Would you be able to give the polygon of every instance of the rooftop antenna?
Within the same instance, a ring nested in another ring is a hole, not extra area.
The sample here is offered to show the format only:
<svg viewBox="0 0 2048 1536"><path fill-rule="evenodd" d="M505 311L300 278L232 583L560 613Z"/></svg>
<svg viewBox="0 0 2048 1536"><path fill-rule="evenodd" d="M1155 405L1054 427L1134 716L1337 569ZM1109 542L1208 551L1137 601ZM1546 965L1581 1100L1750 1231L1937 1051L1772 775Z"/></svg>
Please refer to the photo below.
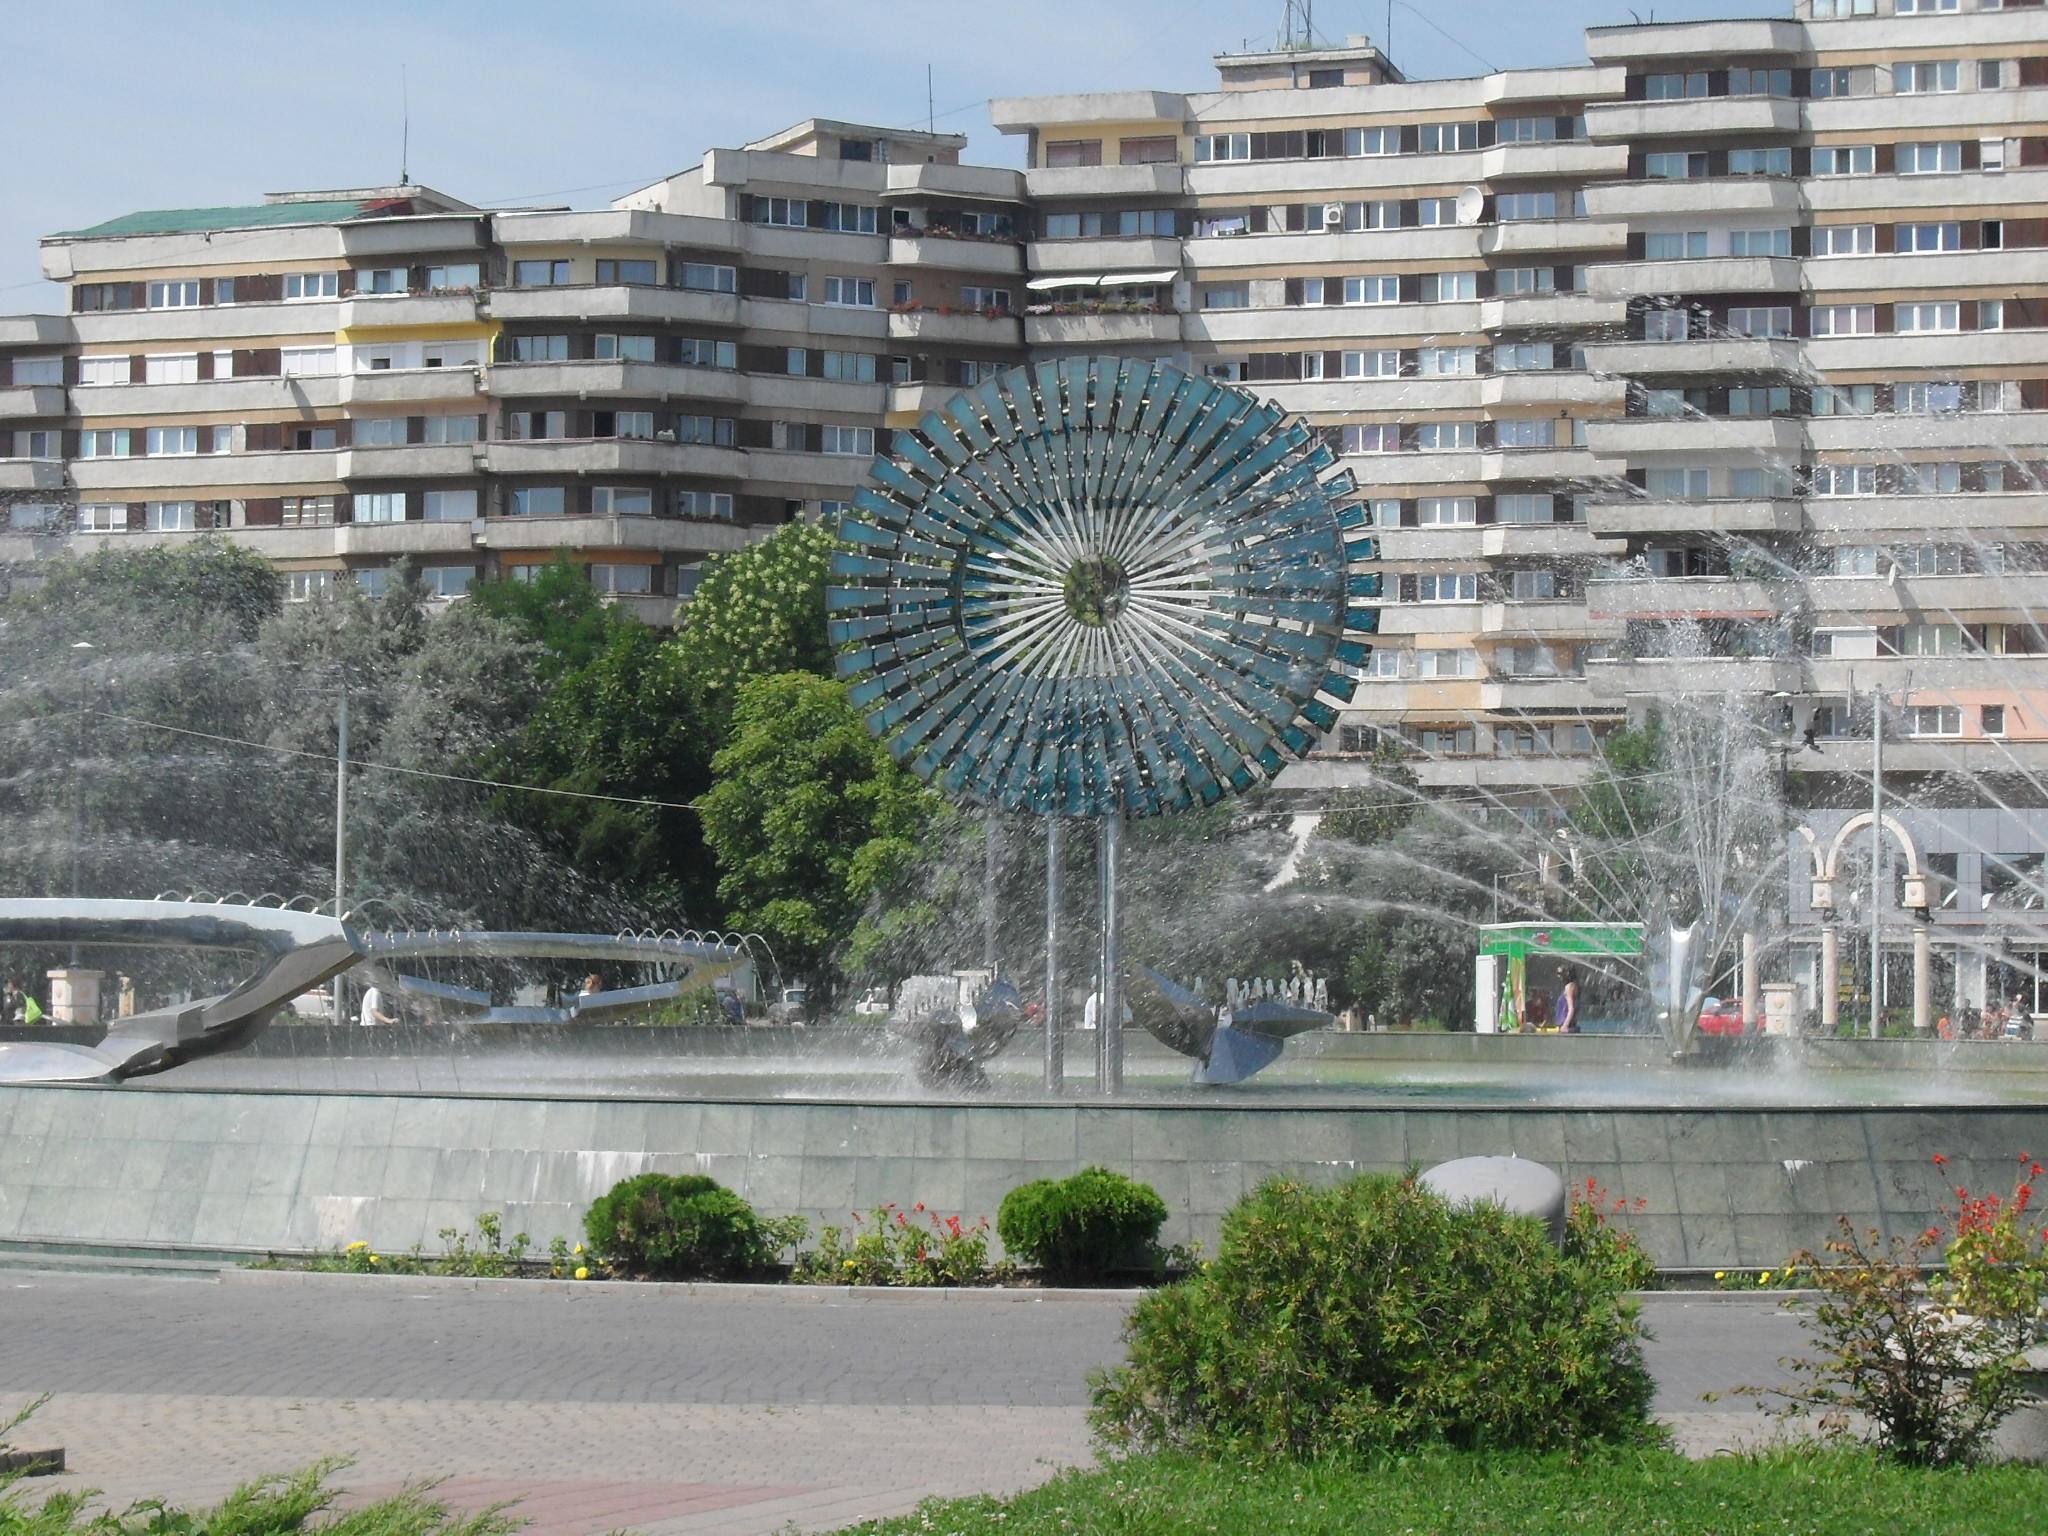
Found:
<svg viewBox="0 0 2048 1536"><path fill-rule="evenodd" d="M402 134L400 186L409 185L409 92L406 67L401 64Z"/></svg>
<svg viewBox="0 0 2048 1536"><path fill-rule="evenodd" d="M927 69L927 97L928 119L928 133L935 133L935 122L933 88L933 69L931 64L928 60Z"/></svg>
<svg viewBox="0 0 2048 1536"><path fill-rule="evenodd" d="M1284 0L1284 8L1280 47L1282 51L1299 51L1315 47L1315 31L1313 21L1313 0Z"/></svg>

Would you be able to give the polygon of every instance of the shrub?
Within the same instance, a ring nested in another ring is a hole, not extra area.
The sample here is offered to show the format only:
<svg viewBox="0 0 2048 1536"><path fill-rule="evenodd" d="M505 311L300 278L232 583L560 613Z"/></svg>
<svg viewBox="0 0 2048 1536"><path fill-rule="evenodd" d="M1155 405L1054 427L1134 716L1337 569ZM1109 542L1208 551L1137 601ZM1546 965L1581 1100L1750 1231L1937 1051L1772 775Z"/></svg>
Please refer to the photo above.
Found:
<svg viewBox="0 0 2048 1536"><path fill-rule="evenodd" d="M1656 1264L1631 1231L1611 1219L1640 1212L1647 1203L1640 1198L1631 1202L1620 1196L1611 1197L1596 1180L1589 1178L1571 1191L1564 1243L1565 1254L1593 1265L1623 1289L1639 1290L1651 1288L1656 1282Z"/></svg>
<svg viewBox="0 0 2048 1536"><path fill-rule="evenodd" d="M1608 1269L1557 1251L1541 1224L1488 1205L1452 1207L1408 1177L1362 1176L1322 1190L1282 1177L1266 1181L1224 1218L1219 1256L1195 1276L1142 1298L1126 1323L1127 1363L1092 1378L1091 1425L1109 1447L1308 1459L1428 1446L1547 1449L1603 1440L1653 1442L1663 1433L1646 1416L1653 1386L1642 1357L1634 1304Z"/></svg>
<svg viewBox="0 0 2048 1536"><path fill-rule="evenodd" d="M761 1269L801 1235L793 1223L763 1221L747 1201L706 1176L647 1173L620 1182L593 1203L583 1220L588 1245L613 1265L629 1273L655 1278L731 1275Z"/></svg>
<svg viewBox="0 0 2048 1536"><path fill-rule="evenodd" d="M998 1210L997 1231L1007 1251L1061 1280L1094 1280L1141 1260L1155 1240L1168 1210L1153 1187L1098 1166L1087 1168L1065 1180L1037 1180L1008 1192Z"/></svg>

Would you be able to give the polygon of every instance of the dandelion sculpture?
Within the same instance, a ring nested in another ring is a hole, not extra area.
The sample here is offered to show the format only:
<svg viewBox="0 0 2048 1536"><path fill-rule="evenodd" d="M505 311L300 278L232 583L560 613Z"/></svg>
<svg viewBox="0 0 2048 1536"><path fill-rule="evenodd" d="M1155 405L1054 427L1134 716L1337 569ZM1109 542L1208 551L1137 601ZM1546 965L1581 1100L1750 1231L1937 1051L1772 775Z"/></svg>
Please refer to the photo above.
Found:
<svg viewBox="0 0 2048 1536"><path fill-rule="evenodd" d="M1062 819L1091 818L1100 824L1103 936L1099 1012L1105 1023L1122 1017L1115 881L1121 819L1206 806L1274 775L1333 725L1377 625L1378 576L1355 570L1376 553L1348 471L1323 481L1332 453L1309 428L1246 393L1138 359L1070 359L1005 370L899 433L844 517L827 600L830 635L854 702L897 760L953 798L1049 818L1047 1084L1057 1087L1057 879ZM1118 1029L1098 1032L1098 1085L1114 1092L1121 1078Z"/></svg>

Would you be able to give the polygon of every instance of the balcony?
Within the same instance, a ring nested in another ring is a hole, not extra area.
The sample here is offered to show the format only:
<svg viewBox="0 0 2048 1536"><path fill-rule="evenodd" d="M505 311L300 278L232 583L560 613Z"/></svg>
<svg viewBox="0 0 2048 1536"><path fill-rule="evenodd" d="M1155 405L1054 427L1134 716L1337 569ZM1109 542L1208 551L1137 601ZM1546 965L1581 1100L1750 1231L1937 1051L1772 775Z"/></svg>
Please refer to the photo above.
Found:
<svg viewBox="0 0 2048 1536"><path fill-rule="evenodd" d="M1959 450L1950 457L1964 458L1977 456L1960 450L1982 450L1995 458L2048 446L2048 412L2020 412L1813 418L1808 424L1808 436L1815 451L1837 450L1891 452L1937 449Z"/></svg>
<svg viewBox="0 0 2048 1536"><path fill-rule="evenodd" d="M1530 755L1448 757L1412 760L1409 765L1421 786L1429 789L1530 790L1563 789L1580 785L1592 776L1597 761L1592 757L1563 757L1534 754Z"/></svg>
<svg viewBox="0 0 2048 1536"><path fill-rule="evenodd" d="M1789 177L1727 176L1711 178L1659 178L1591 186L1586 189L1587 212L1595 217L1623 220L1699 215L1708 218L1744 215L1772 215L1771 223L1800 220L1806 207L1800 182Z"/></svg>
<svg viewBox="0 0 2048 1536"><path fill-rule="evenodd" d="M1725 374L1746 377L1805 377L1806 369L1800 341L1788 338L1720 338L1671 342L1631 341L1588 343L1585 348L1588 367L1597 373L1633 376L1663 376Z"/></svg>
<svg viewBox="0 0 2048 1536"><path fill-rule="evenodd" d="M22 349L65 346L77 340L71 316L50 314L17 314L0 317L0 346L9 349Z"/></svg>
<svg viewBox="0 0 2048 1536"><path fill-rule="evenodd" d="M490 317L502 321L624 321L690 323L732 327L740 324L740 299L734 294L675 288L610 286L566 286L495 290L489 297Z"/></svg>
<svg viewBox="0 0 2048 1536"><path fill-rule="evenodd" d="M1746 535L1795 533L1805 528L1804 503L1793 499L1668 500L1647 499L1592 502L1588 510L1589 525L1598 536L1637 538L1653 534L1710 532Z"/></svg>
<svg viewBox="0 0 2048 1536"><path fill-rule="evenodd" d="M1895 579L1818 577L1806 583L1811 605L1818 617L1871 623L1932 622L1972 624L2029 620L2048 607L2048 573L1974 573L1948 576L1899 576Z"/></svg>
<svg viewBox="0 0 2048 1536"><path fill-rule="evenodd" d="M1482 226L1447 225L1391 230L1354 231L1334 234L1315 232L1193 236L1181 244L1189 267L1218 273L1249 267L1288 267L1345 264L1360 270L1382 269L1384 264L1469 260L1480 253Z"/></svg>
<svg viewBox="0 0 2048 1536"><path fill-rule="evenodd" d="M1018 320L1015 315L1004 313L991 314L967 310L916 309L888 312L886 333L891 341L948 344L979 348L1015 348L1020 345Z"/></svg>
<svg viewBox="0 0 2048 1536"><path fill-rule="evenodd" d="M1171 313L1102 311L1104 312L1027 315L1024 327L1026 344L1035 347L1079 348L1091 346L1156 346L1180 341L1181 316Z"/></svg>
<svg viewBox="0 0 2048 1536"><path fill-rule="evenodd" d="M1801 262L1789 257L1719 256L1663 260L1626 261L1593 266L1588 272L1588 284L1595 295L1619 297L1646 295L1694 295L1720 293L1761 294L1796 294L1801 289Z"/></svg>
<svg viewBox="0 0 2048 1536"><path fill-rule="evenodd" d="M2033 692L2048 688L2048 657L2022 656L1993 656L1978 654L1939 657L1901 656L1846 658L1818 657L1805 661L1805 691L1818 696L1850 697L1880 687L1892 693L1910 688L1915 694L1929 695L1922 702L1952 702L1941 696L1969 691L2022 690ZM1825 748L1832 754L1835 743L1829 738Z"/></svg>
<svg viewBox="0 0 2048 1536"><path fill-rule="evenodd" d="M1796 658L1738 657L1713 656L1595 660L1587 662L1587 681L1596 696L1608 698L1648 695L1665 697L1689 694L1741 694L1767 697L1776 693L1801 691L1801 664Z"/></svg>
<svg viewBox="0 0 2048 1536"><path fill-rule="evenodd" d="M885 196L895 200L919 196L987 202L1019 203L1025 199L1024 174L1014 170L981 166L940 164L932 162L891 163L887 168Z"/></svg>
<svg viewBox="0 0 2048 1536"><path fill-rule="evenodd" d="M474 365L436 368L377 370L339 376L335 393L337 404L350 405L475 401L482 394L481 370Z"/></svg>
<svg viewBox="0 0 2048 1536"><path fill-rule="evenodd" d="M1827 302L1833 295L1853 295L1860 298L1873 292L1896 291L1903 297L1938 296L1932 290L1982 288L1988 293L2011 292L2013 264L2038 259L2036 252L1988 250L1813 258L1806 262L1803 276L1815 302ZM1982 211L1998 213L2004 205L1994 205Z"/></svg>
<svg viewBox="0 0 2048 1536"><path fill-rule="evenodd" d="M1618 409L1626 402L1627 384L1620 378L1598 377L1586 371L1546 370L1500 373L1481 378L1477 404L1485 408L1560 405L1568 403L1598 405Z"/></svg>
<svg viewBox="0 0 2048 1536"><path fill-rule="evenodd" d="M826 490L847 495L863 483L872 461L864 455L831 454L755 449L748 452L748 477L754 487L765 485L802 490Z"/></svg>
<svg viewBox="0 0 2048 1536"><path fill-rule="evenodd" d="M62 385L33 385L5 388L0 388L0 421L12 421L62 417L66 412L66 391Z"/></svg>
<svg viewBox="0 0 2048 1536"><path fill-rule="evenodd" d="M732 370L610 360L495 364L490 370L490 393L502 399L648 399L666 402L675 399L734 402L748 398L748 378Z"/></svg>
<svg viewBox="0 0 2048 1536"><path fill-rule="evenodd" d="M331 535L335 556L405 556L470 554L476 546L472 519L343 524L321 531Z"/></svg>
<svg viewBox="0 0 2048 1536"><path fill-rule="evenodd" d="M1588 56L1597 64L1644 66L1668 59L1683 61L1739 55L1802 54L1810 46L1802 23L1777 18L1737 18L1716 21L1672 22L1657 26L1597 26L1586 29ZM1863 37L1869 25L1859 21L1852 35Z"/></svg>
<svg viewBox="0 0 2048 1536"><path fill-rule="evenodd" d="M474 324L477 320L480 298L475 292L426 292L402 295L359 295L340 301L338 329L387 331Z"/></svg>
<svg viewBox="0 0 2048 1536"><path fill-rule="evenodd" d="M1586 252L1623 251L1627 245L1628 229L1625 223L1592 218L1523 219L1497 224L1482 232L1479 243L1480 254L1493 257L1554 255L1563 252Z"/></svg>
<svg viewBox="0 0 2048 1536"><path fill-rule="evenodd" d="M892 267L914 267L956 272L1010 276L1023 273L1023 259L1016 242L944 237L924 234L910 237L899 235L892 237L889 244L888 261Z"/></svg>
<svg viewBox="0 0 2048 1536"><path fill-rule="evenodd" d="M625 439L558 439L530 441L496 441L485 445L484 467L492 473L538 477L598 474L652 475L686 474L737 481L747 474L747 454L735 448L700 444L675 444Z"/></svg>
<svg viewBox="0 0 2048 1536"><path fill-rule="evenodd" d="M1477 455L1476 477L1483 482L1594 479L1606 472L1584 447L1559 445L1547 447L1484 451ZM1474 467L1468 454L1462 473L1450 477L1471 479Z"/></svg>
<svg viewBox="0 0 2048 1536"><path fill-rule="evenodd" d="M1670 100L1589 104L1585 113L1588 135L1596 139L1633 141L1678 135L1705 141L1724 135L1751 134L1790 135L1801 128L1801 103L1793 99L1758 96L1727 96Z"/></svg>
<svg viewBox="0 0 2048 1536"><path fill-rule="evenodd" d="M1663 578L1629 575L1587 582L1587 612L1603 620L1768 619L1801 606L1806 591L1802 583L1747 580L1730 577L1683 577Z"/></svg>
<svg viewBox="0 0 2048 1536"><path fill-rule="evenodd" d="M56 459L14 459L0 458L0 490L52 490L62 488L65 482L65 461Z"/></svg>
<svg viewBox="0 0 2048 1536"><path fill-rule="evenodd" d="M1584 557L1618 552L1618 546L1604 541L1586 524L1558 523L1489 524L1480 529L1479 554L1489 557Z"/></svg>
<svg viewBox="0 0 2048 1536"><path fill-rule="evenodd" d="M79 459L71 461L71 477L82 493L138 489L174 490L201 487L235 488L270 485L318 485L338 480L340 455L332 451L287 451L234 454Z"/></svg>
<svg viewBox="0 0 2048 1536"><path fill-rule="evenodd" d="M1625 174L1629 158L1627 145L1618 143L1597 143L1587 140L1502 143L1481 153L1478 178L1490 182L1526 177L1570 181Z"/></svg>
<svg viewBox="0 0 2048 1536"><path fill-rule="evenodd" d="M1034 200L1104 197L1153 199L1179 196L1183 189L1183 167L1176 162L1076 167L1037 168L1024 171L1025 193Z"/></svg>
<svg viewBox="0 0 2048 1536"><path fill-rule="evenodd" d="M1602 712L1602 707L1582 675L1548 676L1494 674L1480 686L1480 708L1490 711L1542 711L1548 713L1564 710Z"/></svg>
<svg viewBox="0 0 2048 1536"><path fill-rule="evenodd" d="M1477 601L1467 602L1417 603L1387 602L1380 609L1380 633L1389 636L1468 636L1478 634L1482 627L1482 607ZM1392 591L1392 581L1390 577L1386 590Z"/></svg>
<svg viewBox="0 0 2048 1536"><path fill-rule="evenodd" d="M1281 341L1323 342L1336 346L1355 341L1435 335L1447 343L1454 337L1483 338L1479 303L1467 301L1432 305L1299 306L1200 310L1188 316L1190 333L1198 339L1252 345L1261 350Z"/></svg>
<svg viewBox="0 0 2048 1536"><path fill-rule="evenodd" d="M1491 332L1510 330L1618 326L1626 321L1627 299L1617 296L1596 296L1588 293L1547 292L1498 296L1480 302L1478 328Z"/></svg>
<svg viewBox="0 0 2048 1536"><path fill-rule="evenodd" d="M1574 600L1490 601L1481 605L1480 633L1509 639L1595 636L1612 632L1612 626L1590 612L1585 602Z"/></svg>
<svg viewBox="0 0 2048 1536"><path fill-rule="evenodd" d="M276 345L279 338L306 336L308 344L332 342L342 305L336 300L255 303L201 308L180 308L79 314L73 318L81 343L133 344L133 350L157 350L160 343L234 342L245 339L264 338L263 345Z"/></svg>
<svg viewBox="0 0 2048 1536"><path fill-rule="evenodd" d="M1674 416L1647 416L1597 420L1587 423L1588 448L1598 456L1630 458L1661 453L1743 453L1786 460L1801 453L1805 438L1803 421L1793 418L1743 418Z"/></svg>
<svg viewBox="0 0 2048 1536"><path fill-rule="evenodd" d="M338 473L345 479L455 478L471 476L477 471L481 444L464 443L460 444L416 444L354 448L338 455Z"/></svg>
<svg viewBox="0 0 2048 1536"><path fill-rule="evenodd" d="M559 549L653 551L663 553L725 553L745 547L751 540L748 529L735 523L638 516L567 515L486 518L477 541L481 547L496 553Z"/></svg>
<svg viewBox="0 0 2048 1536"><path fill-rule="evenodd" d="M963 391L963 386L926 381L921 383L894 384L888 388L887 411L892 420L899 417L917 418L944 405Z"/></svg>
<svg viewBox="0 0 2048 1536"><path fill-rule="evenodd" d="M1173 237L1121 236L1113 237L1032 242L1026 249L1027 262L1034 275L1045 276L1074 274L1092 276L1122 272L1178 271L1181 265L1181 242Z"/></svg>
<svg viewBox="0 0 2048 1536"><path fill-rule="evenodd" d="M747 397L752 404L763 409L805 412L833 412L872 417L884 408L886 386L872 382L855 382L806 377L760 374L747 378Z"/></svg>
<svg viewBox="0 0 2048 1536"><path fill-rule="evenodd" d="M1839 371L1876 370L1880 377L1912 378L1930 376L1920 371L2039 366L2043 334L2038 330L2013 330L1879 335L1813 339L1807 342L1806 360L1815 373L1831 375Z"/></svg>

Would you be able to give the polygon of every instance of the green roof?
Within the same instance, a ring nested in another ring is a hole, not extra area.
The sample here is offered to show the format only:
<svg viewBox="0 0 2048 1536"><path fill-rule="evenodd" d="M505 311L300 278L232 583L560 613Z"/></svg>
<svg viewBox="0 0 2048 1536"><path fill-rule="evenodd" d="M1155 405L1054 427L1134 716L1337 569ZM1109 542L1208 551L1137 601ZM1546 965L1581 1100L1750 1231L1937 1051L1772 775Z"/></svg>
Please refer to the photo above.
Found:
<svg viewBox="0 0 2048 1536"><path fill-rule="evenodd" d="M410 209L406 199L348 200L288 202L250 206L142 211L125 215L88 228L62 232L54 238L83 238L192 232L272 226L339 222Z"/></svg>

